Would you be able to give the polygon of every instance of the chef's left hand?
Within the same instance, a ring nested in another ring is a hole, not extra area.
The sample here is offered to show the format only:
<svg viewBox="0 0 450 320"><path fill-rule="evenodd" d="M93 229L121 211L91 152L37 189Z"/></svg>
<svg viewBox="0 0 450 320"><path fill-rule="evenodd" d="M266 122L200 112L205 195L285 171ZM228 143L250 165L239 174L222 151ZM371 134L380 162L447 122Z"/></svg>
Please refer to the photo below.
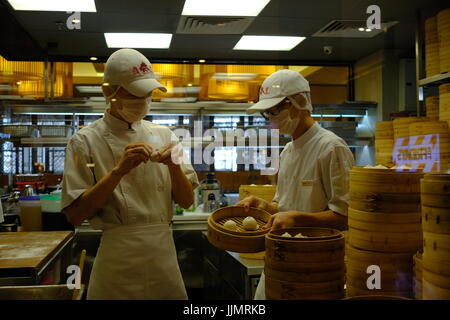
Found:
<svg viewBox="0 0 450 320"><path fill-rule="evenodd" d="M180 144L170 143L155 152L157 152L155 159L156 162L164 164L170 167L174 167L180 165L182 160L182 148Z"/></svg>
<svg viewBox="0 0 450 320"><path fill-rule="evenodd" d="M302 212L294 211L288 211L284 212L279 212L271 216L267 224L262 227L262 229L274 229L272 230L280 229L297 227L299 226L297 221L299 216L303 213Z"/></svg>

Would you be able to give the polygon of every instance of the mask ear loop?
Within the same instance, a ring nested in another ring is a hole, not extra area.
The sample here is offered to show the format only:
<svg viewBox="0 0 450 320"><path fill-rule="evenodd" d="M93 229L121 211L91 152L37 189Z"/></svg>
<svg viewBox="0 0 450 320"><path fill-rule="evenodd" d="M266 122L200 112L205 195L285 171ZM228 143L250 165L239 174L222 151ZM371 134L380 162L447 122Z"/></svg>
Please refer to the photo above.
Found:
<svg viewBox="0 0 450 320"><path fill-rule="evenodd" d="M111 100L117 93L121 87L119 85L115 91L114 89L114 92L108 96L105 97L105 98L109 105L111 101Z"/></svg>

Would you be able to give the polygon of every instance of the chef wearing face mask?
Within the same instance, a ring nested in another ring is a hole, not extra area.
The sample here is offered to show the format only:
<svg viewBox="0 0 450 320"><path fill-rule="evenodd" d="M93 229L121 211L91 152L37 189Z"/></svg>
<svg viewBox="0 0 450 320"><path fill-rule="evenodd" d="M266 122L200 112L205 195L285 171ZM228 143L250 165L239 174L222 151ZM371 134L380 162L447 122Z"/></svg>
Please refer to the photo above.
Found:
<svg viewBox="0 0 450 320"><path fill-rule="evenodd" d="M279 129L279 133L288 135L292 137L292 141L287 144L281 154L276 193L271 203L253 196L244 199L237 204L246 208L256 207L267 211L273 215L265 228L314 227L328 227L342 230L347 228L348 188L349 172L354 164L354 158L345 141L331 132L321 127L311 116L312 108L309 83L301 74L292 70L283 69L272 74L264 81L260 90L260 101L248 109L247 113L251 114L259 112L270 121L273 127ZM263 272L254 299L265 299L265 278Z"/></svg>
<svg viewBox="0 0 450 320"><path fill-rule="evenodd" d="M111 55L105 65L103 89L108 105L103 117L74 134L67 146L62 194L62 210L74 225L79 225L87 218L93 228L103 230L101 242L91 273L87 295L88 299L188 299L178 264L170 223L172 219L172 200L187 209L193 202L193 190L198 183L196 174L182 150L176 136L166 127L153 124L143 119L149 111L152 91L156 89L167 91L156 79L151 64L144 55L133 49L120 49Z"/></svg>

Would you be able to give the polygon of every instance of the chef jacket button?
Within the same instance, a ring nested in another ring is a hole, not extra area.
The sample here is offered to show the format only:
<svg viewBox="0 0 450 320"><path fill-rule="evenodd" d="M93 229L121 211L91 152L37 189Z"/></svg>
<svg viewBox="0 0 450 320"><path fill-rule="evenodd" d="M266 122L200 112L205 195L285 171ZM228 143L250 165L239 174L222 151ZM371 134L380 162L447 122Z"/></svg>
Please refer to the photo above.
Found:
<svg viewBox="0 0 450 320"><path fill-rule="evenodd" d="M163 191L163 186L161 185L159 185L157 189L160 193L161 192Z"/></svg>

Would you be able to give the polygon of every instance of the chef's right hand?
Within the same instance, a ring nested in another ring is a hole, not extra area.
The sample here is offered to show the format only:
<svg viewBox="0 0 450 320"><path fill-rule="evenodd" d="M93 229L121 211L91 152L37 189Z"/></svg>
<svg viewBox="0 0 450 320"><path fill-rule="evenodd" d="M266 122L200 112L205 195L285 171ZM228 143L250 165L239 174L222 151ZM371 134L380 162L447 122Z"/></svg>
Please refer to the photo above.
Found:
<svg viewBox="0 0 450 320"><path fill-rule="evenodd" d="M153 151L153 149L151 145L147 143L133 143L135 144L130 144L125 147L125 153L121 158L118 165L116 166L115 171L121 175L125 175L129 173L133 169L143 162L147 163Z"/></svg>
<svg viewBox="0 0 450 320"><path fill-rule="evenodd" d="M269 205L271 205L267 201L257 197L253 196L248 196L250 197L245 198L236 204L236 206L242 206L244 207L244 211L247 212L249 211L251 207L263 210L268 211Z"/></svg>

